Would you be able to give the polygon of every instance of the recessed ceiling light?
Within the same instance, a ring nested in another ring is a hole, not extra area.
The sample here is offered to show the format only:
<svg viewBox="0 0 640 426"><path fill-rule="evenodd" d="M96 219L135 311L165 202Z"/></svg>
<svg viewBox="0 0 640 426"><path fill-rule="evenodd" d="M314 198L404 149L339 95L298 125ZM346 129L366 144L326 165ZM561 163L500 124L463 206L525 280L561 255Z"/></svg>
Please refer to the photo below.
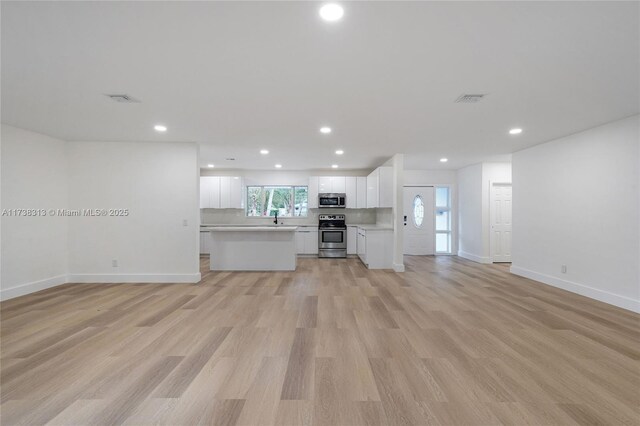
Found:
<svg viewBox="0 0 640 426"><path fill-rule="evenodd" d="M510 130L509 129L509 134L514 135L516 135L522 133L522 129L520 128L514 128Z"/></svg>
<svg viewBox="0 0 640 426"><path fill-rule="evenodd" d="M208 164L207 167L212 168L214 168L214 164Z"/></svg>
<svg viewBox="0 0 640 426"><path fill-rule="evenodd" d="M167 127L163 125L156 125L155 124L154 129L159 132L163 132L167 131Z"/></svg>
<svg viewBox="0 0 640 426"><path fill-rule="evenodd" d="M336 168L338 168L338 165L337 164L333 164L331 167L335 169Z"/></svg>
<svg viewBox="0 0 640 426"><path fill-rule="evenodd" d="M269 151L265 149L261 149L263 150L260 150L260 153L264 155L269 154Z"/></svg>
<svg viewBox="0 0 640 426"><path fill-rule="evenodd" d="M340 20L344 16L344 11L343 7L338 4L333 3L329 3L322 6L319 11L320 16L326 21L333 22Z"/></svg>
<svg viewBox="0 0 640 426"><path fill-rule="evenodd" d="M336 149L335 154L339 155L343 155L344 153L344 151L342 150L337 150Z"/></svg>
<svg viewBox="0 0 640 426"><path fill-rule="evenodd" d="M445 163L449 160L446 158L441 158L439 161L443 163Z"/></svg>
<svg viewBox="0 0 640 426"><path fill-rule="evenodd" d="M282 168L282 165L280 164L275 164L275 168Z"/></svg>
<svg viewBox="0 0 640 426"><path fill-rule="evenodd" d="M330 134L332 131L333 130L329 127L324 126L326 127L320 127L320 132L324 134Z"/></svg>

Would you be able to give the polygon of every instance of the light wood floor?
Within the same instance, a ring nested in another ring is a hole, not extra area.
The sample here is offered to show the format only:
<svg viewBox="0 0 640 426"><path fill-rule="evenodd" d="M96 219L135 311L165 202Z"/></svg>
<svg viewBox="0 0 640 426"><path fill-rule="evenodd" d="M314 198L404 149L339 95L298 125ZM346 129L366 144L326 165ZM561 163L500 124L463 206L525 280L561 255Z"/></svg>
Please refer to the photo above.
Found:
<svg viewBox="0 0 640 426"><path fill-rule="evenodd" d="M406 257L407 273L366 270L358 260L301 259L296 273L205 273L202 284L69 284L1 303L1 424L48 424L73 425L96 424L352 425L447 424L455 425L524 424L640 424L640 351L638 336L640 316L510 274L506 266L480 265L454 257Z"/></svg>

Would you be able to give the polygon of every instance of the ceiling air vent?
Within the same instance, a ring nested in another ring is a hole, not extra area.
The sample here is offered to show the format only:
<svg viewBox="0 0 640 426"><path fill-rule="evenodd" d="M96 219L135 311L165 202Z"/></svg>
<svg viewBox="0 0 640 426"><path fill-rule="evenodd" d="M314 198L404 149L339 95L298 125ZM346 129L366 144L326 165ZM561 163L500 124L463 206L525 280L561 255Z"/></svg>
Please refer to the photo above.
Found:
<svg viewBox="0 0 640 426"><path fill-rule="evenodd" d="M128 95L124 94L107 94L108 97L117 102L124 103L139 103L140 101Z"/></svg>
<svg viewBox="0 0 640 426"><path fill-rule="evenodd" d="M462 95L456 99L455 103L476 103L482 100L486 95L484 94L464 94Z"/></svg>

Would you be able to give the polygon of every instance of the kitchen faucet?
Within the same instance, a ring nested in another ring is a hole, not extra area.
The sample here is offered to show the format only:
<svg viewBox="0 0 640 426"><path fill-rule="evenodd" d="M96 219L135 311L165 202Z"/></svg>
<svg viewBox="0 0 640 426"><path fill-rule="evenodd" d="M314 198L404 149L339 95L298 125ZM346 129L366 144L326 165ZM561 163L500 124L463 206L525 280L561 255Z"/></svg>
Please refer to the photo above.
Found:
<svg viewBox="0 0 640 426"><path fill-rule="evenodd" d="M278 212L276 209L275 213L275 217L274 224L276 224L277 226L278 222Z"/></svg>

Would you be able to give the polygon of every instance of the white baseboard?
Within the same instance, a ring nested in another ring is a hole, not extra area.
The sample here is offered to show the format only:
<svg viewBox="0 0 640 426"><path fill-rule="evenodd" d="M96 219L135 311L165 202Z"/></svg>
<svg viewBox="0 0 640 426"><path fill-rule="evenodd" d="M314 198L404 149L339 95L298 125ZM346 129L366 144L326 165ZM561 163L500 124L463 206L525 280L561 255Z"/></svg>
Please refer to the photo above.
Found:
<svg viewBox="0 0 640 426"><path fill-rule="evenodd" d="M492 263L491 258L487 257L484 257L469 253L463 251L459 251L458 256L475 262L484 264L488 264Z"/></svg>
<svg viewBox="0 0 640 426"><path fill-rule="evenodd" d="M555 287L575 293L606 303L635 312L640 314L640 301L630 298L612 293L585 285L529 270L528 269L512 265L510 269L511 273L521 276Z"/></svg>
<svg viewBox="0 0 640 426"><path fill-rule="evenodd" d="M405 272L405 268L404 264L393 263L393 270L398 273Z"/></svg>
<svg viewBox="0 0 640 426"><path fill-rule="evenodd" d="M70 274L68 277L68 282L73 283L198 283L201 279L201 273L194 274Z"/></svg>
<svg viewBox="0 0 640 426"><path fill-rule="evenodd" d="M7 300L53 287L67 283L68 275L60 275L45 279L19 285L11 288L5 289L0 291L0 300Z"/></svg>

